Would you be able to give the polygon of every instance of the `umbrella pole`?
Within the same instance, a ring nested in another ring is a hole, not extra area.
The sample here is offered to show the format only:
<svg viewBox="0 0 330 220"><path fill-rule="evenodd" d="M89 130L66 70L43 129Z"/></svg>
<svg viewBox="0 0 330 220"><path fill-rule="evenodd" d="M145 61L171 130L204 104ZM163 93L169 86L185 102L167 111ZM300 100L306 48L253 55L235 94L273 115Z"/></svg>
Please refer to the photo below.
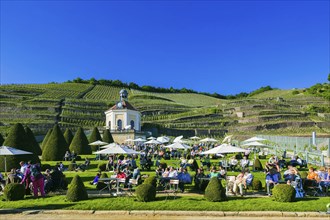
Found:
<svg viewBox="0 0 330 220"><path fill-rule="evenodd" d="M5 176L6 174L7 169L6 162L6 155L4 156L5 168Z"/></svg>
<svg viewBox="0 0 330 220"><path fill-rule="evenodd" d="M98 145L98 151L100 151L100 145ZM100 162L101 155L99 155L99 160Z"/></svg>

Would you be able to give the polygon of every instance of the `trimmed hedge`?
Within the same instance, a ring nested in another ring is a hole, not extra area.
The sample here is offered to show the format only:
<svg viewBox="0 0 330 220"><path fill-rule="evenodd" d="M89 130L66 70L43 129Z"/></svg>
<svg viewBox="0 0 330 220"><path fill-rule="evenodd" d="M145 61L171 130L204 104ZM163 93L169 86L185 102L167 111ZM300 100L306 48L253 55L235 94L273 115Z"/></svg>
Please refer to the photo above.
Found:
<svg viewBox="0 0 330 220"><path fill-rule="evenodd" d="M291 185L285 184L277 184L272 191L273 196L272 196L274 199L274 201L281 202L291 202L295 201L295 189Z"/></svg>
<svg viewBox="0 0 330 220"><path fill-rule="evenodd" d="M94 127L92 132L89 138L89 143L90 143L100 140L100 141L102 140L101 136L97 127ZM92 151L97 151L99 148L99 146L95 145L94 146L90 146Z"/></svg>
<svg viewBox="0 0 330 220"><path fill-rule="evenodd" d="M144 183L136 187L136 188L135 192L137 200L140 201L145 202L154 201L156 197L156 189L153 185Z"/></svg>
<svg viewBox="0 0 330 220"><path fill-rule="evenodd" d="M24 199L25 193L25 189L23 185L18 183L9 183L11 184L7 184L4 189L4 198L8 201L15 201Z"/></svg>
<svg viewBox="0 0 330 220"><path fill-rule="evenodd" d="M107 143L113 143L114 141L114 140L109 130L110 129L106 129L103 134L103 141Z"/></svg>
<svg viewBox="0 0 330 220"><path fill-rule="evenodd" d="M255 190L259 190L257 191L262 190L262 182L261 181L257 179L253 179L252 184L252 189Z"/></svg>
<svg viewBox="0 0 330 220"><path fill-rule="evenodd" d="M157 181L156 176L150 176L144 180L143 184L149 184L155 187L157 186Z"/></svg>
<svg viewBox="0 0 330 220"><path fill-rule="evenodd" d="M25 128L25 129L27 137L28 143L32 148L31 147L31 152L32 152L37 155L42 155L42 152L40 146L37 141L36 142L35 136L32 130L28 127Z"/></svg>
<svg viewBox="0 0 330 220"><path fill-rule="evenodd" d="M42 151L44 148L44 147L48 141L49 140L49 136L51 135L53 128L50 128L47 132L42 142L41 147Z"/></svg>
<svg viewBox="0 0 330 220"><path fill-rule="evenodd" d="M64 136L64 137L66 141L68 146L70 146L71 143L73 138L73 134L71 130L68 128L66 128L66 129L63 136Z"/></svg>
<svg viewBox="0 0 330 220"><path fill-rule="evenodd" d="M32 148L33 148L30 144L27 137L25 130L22 124L18 123L14 125L13 125L10 130L8 135L3 144L5 146L7 146L26 151L34 153ZM7 167L7 171L13 168L19 168L19 162L22 161L26 161L26 162L31 160L34 163L40 162L38 155L34 154L27 154L23 155L10 155L6 156ZM5 164L1 161L4 161L4 156L0 156L0 170L4 171L5 169Z"/></svg>
<svg viewBox="0 0 330 220"><path fill-rule="evenodd" d="M65 154L69 149L66 141L59 126L55 124L45 146L43 146L42 153L42 160L45 161L62 161Z"/></svg>
<svg viewBox="0 0 330 220"><path fill-rule="evenodd" d="M73 179L69 188L66 195L66 199L69 201L73 202L82 200L86 200L88 199L88 195L85 187L79 175L76 175Z"/></svg>
<svg viewBox="0 0 330 220"><path fill-rule="evenodd" d="M82 155L91 154L92 152L92 151L87 138L82 127L79 127L77 131L74 136L69 148L72 153L73 151L78 155Z"/></svg>
<svg viewBox="0 0 330 220"><path fill-rule="evenodd" d="M204 197L209 201L213 202L217 202L226 201L227 199L225 190L222 185L220 181L216 177L212 177L210 181L205 190L205 194Z"/></svg>
<svg viewBox="0 0 330 220"><path fill-rule="evenodd" d="M104 163L102 163L98 165L99 172L100 171L106 171L106 165L108 164Z"/></svg>

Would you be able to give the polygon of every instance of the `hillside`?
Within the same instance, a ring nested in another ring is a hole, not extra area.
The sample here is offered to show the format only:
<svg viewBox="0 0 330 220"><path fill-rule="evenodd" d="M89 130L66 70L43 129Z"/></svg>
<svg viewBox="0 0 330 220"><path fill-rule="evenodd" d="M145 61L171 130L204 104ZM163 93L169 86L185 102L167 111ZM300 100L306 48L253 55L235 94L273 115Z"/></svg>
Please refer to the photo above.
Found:
<svg viewBox="0 0 330 220"><path fill-rule="evenodd" d="M157 93L125 88L129 91L129 100L142 114L143 130L153 130L156 134L179 135L194 135L196 131L198 135L208 135L219 136L228 133L241 135L260 134L309 135L315 130L319 135L330 136L329 101L321 97L311 95L302 90L276 90L266 91L247 98L230 100L220 99L198 93ZM104 112L118 100L121 87L75 83L61 83L59 84L36 84L14 85L1 85L0 90L1 111L0 116L0 132L6 134L10 125L19 122L26 124L37 134L43 134L58 121L63 127L77 128L79 126L89 129L95 126L103 127L105 119Z"/></svg>

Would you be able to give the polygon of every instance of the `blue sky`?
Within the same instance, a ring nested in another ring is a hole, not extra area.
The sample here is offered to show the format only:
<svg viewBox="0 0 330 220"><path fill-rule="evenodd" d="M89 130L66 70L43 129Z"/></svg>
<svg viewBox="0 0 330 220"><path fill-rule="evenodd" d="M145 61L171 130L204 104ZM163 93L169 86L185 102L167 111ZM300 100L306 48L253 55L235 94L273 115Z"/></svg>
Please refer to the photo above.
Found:
<svg viewBox="0 0 330 220"><path fill-rule="evenodd" d="M1 83L35 83L62 82L79 77L86 79L93 77L97 79L118 79L124 82L134 82L140 85L181 88L185 87L199 91L224 94L235 94L241 92L249 92L263 86L269 85L273 87L285 89L308 87L319 82L326 82L329 71L329 1L217 1L5 1L1 0Z"/></svg>

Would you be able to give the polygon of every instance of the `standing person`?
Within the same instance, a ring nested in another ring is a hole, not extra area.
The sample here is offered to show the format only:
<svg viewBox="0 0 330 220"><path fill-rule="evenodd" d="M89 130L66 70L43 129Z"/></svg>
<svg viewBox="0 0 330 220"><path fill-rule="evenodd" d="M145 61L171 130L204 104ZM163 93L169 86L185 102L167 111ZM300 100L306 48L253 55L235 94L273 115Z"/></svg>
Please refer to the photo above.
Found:
<svg viewBox="0 0 330 220"><path fill-rule="evenodd" d="M31 163L26 170L22 183L26 182L29 178L33 185L33 191L35 199L37 196L38 198L38 188L40 192L42 197L45 197L44 184L44 177L41 173L41 169L39 163L31 165Z"/></svg>

